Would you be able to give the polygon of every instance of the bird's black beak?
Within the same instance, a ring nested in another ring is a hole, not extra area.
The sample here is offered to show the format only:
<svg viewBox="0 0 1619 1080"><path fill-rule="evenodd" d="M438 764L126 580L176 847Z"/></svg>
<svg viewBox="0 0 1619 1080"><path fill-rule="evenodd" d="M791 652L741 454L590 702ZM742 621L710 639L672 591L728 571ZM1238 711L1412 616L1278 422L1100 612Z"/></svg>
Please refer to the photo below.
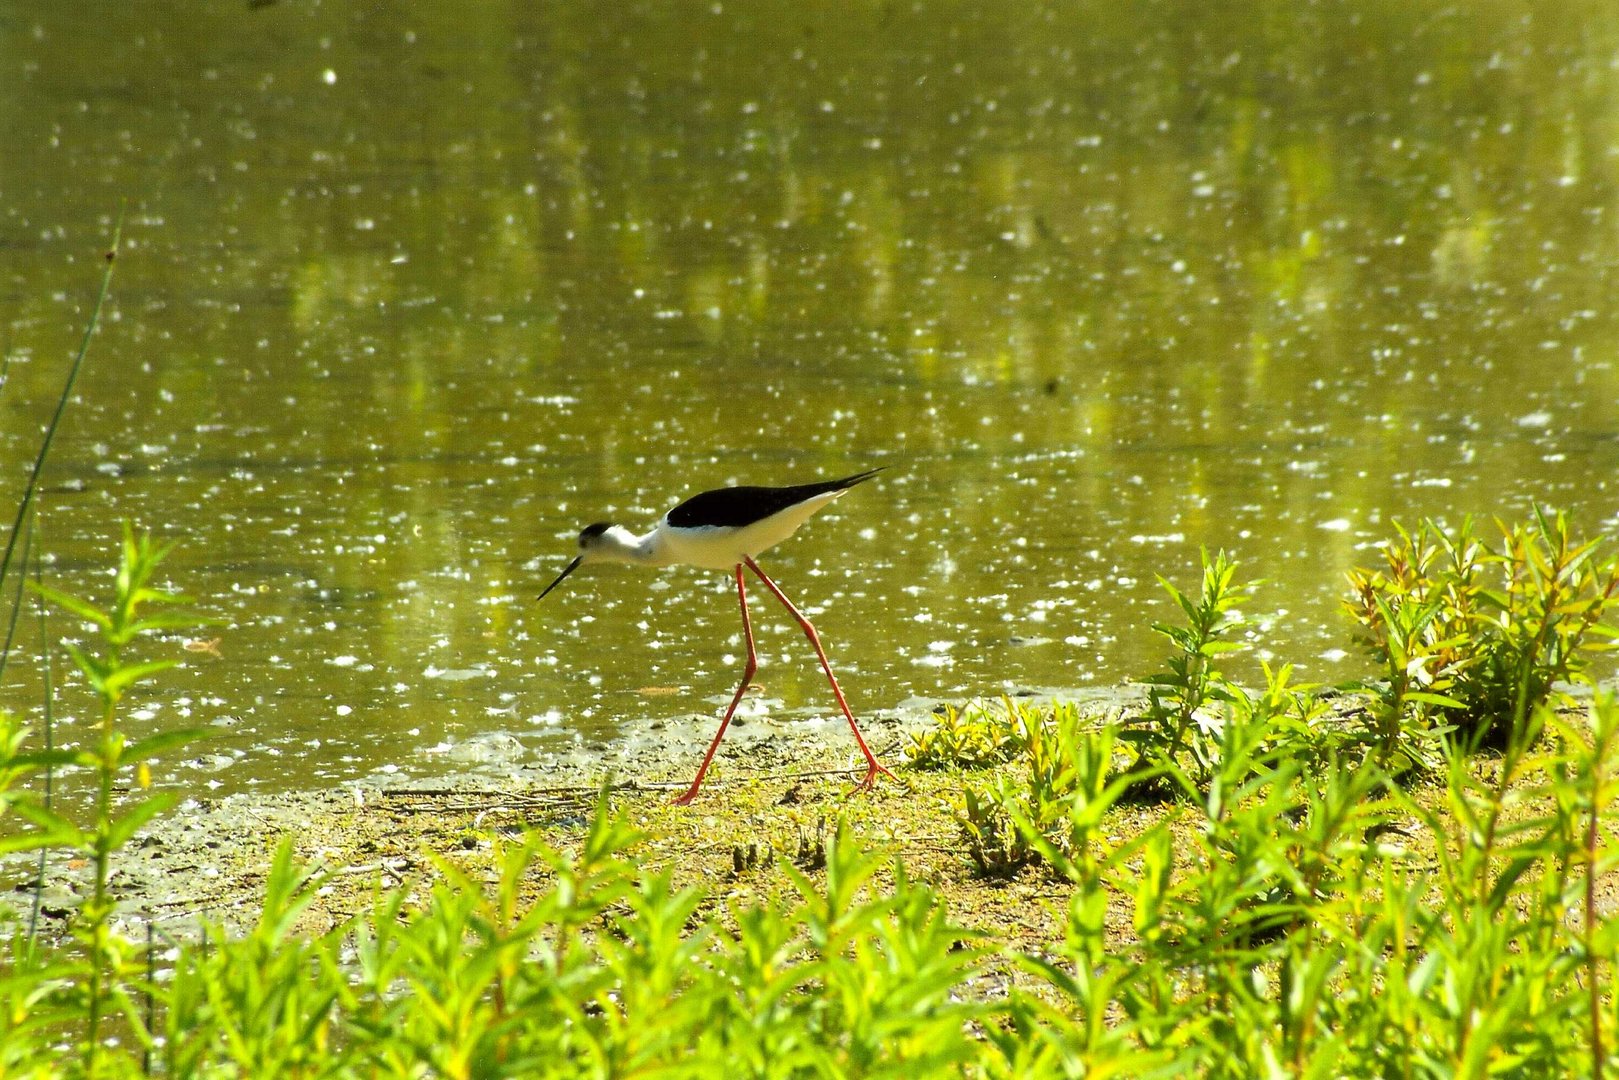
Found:
<svg viewBox="0 0 1619 1080"><path fill-rule="evenodd" d="M555 580L537 597L537 601L542 599L575 570L577 569L583 560L582 555L574 558Z"/></svg>

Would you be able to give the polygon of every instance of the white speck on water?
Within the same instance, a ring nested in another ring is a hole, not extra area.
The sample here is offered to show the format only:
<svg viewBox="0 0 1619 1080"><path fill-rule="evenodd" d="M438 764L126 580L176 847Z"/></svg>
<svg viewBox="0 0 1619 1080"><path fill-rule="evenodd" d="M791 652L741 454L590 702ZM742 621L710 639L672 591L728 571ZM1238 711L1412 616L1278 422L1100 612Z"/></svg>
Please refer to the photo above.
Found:
<svg viewBox="0 0 1619 1080"><path fill-rule="evenodd" d="M358 658L351 655L344 655L332 658L327 663L337 667L350 667L355 666L358 662Z"/></svg>
<svg viewBox="0 0 1619 1080"><path fill-rule="evenodd" d="M1335 663L1347 658L1348 654L1346 650L1339 648L1331 648L1319 654L1319 658L1326 661Z"/></svg>
<svg viewBox="0 0 1619 1080"><path fill-rule="evenodd" d="M1543 410L1539 410L1519 417L1514 421L1516 425L1523 428L1546 428L1551 424L1552 416L1550 412Z"/></svg>
<svg viewBox="0 0 1619 1080"><path fill-rule="evenodd" d="M424 677L449 681L464 681L482 677L492 676L493 672L480 668L442 669L430 664L423 672Z"/></svg>
<svg viewBox="0 0 1619 1080"><path fill-rule="evenodd" d="M327 85L334 85L337 80L337 75L334 69L328 68L322 72L322 81Z"/></svg>
<svg viewBox="0 0 1619 1080"><path fill-rule="evenodd" d="M1427 487L1448 488L1452 486L1453 480L1448 477L1430 477L1413 480L1411 487Z"/></svg>
<svg viewBox="0 0 1619 1080"><path fill-rule="evenodd" d="M335 711L338 716L349 716L353 711L352 707L347 705L340 705L336 707Z"/></svg>
<svg viewBox="0 0 1619 1080"><path fill-rule="evenodd" d="M1351 527L1351 523L1348 519L1340 517L1318 523L1318 528L1326 531L1339 532L1347 532Z"/></svg>

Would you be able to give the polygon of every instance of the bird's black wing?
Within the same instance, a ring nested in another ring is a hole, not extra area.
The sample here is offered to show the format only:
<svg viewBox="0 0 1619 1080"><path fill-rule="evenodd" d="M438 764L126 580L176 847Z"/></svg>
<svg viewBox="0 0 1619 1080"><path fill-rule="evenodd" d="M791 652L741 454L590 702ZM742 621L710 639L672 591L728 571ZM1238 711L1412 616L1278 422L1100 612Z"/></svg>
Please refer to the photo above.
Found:
<svg viewBox="0 0 1619 1080"><path fill-rule="evenodd" d="M792 506L823 494L845 490L870 478L885 467L880 467L840 479L785 487L740 486L711 490L691 497L668 512L666 519L669 525L683 528L723 527L739 528L767 518Z"/></svg>

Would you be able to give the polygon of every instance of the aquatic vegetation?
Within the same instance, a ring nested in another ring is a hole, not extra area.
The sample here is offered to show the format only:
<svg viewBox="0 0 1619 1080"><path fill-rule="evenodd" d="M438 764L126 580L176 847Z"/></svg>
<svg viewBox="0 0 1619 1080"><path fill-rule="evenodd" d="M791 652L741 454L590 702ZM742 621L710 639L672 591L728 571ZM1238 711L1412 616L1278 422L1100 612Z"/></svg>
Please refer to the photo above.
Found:
<svg viewBox="0 0 1619 1080"><path fill-rule="evenodd" d="M1256 584L1235 581L1236 565L1223 551L1211 558L1204 550L1201 584L1195 597L1187 595L1161 576L1160 582L1186 616L1186 625L1154 624L1153 630L1174 646L1165 671L1148 677L1148 708L1138 723L1128 725L1119 737L1136 747L1143 773L1175 767L1183 750L1189 751L1194 763L1194 783L1205 783L1215 765L1221 725L1215 708L1234 702L1234 688L1219 667L1221 657L1247 648L1229 638L1246 624L1239 608L1249 598Z"/></svg>
<svg viewBox="0 0 1619 1080"><path fill-rule="evenodd" d="M976 769L990 767L1011 760L1018 752L1025 738L1025 726L1033 712L1022 708L1009 699L1004 699L1004 711L996 714L985 702L974 703L961 708L946 704L936 711L934 724L911 733L904 751L909 767L917 769Z"/></svg>
<svg viewBox="0 0 1619 1080"><path fill-rule="evenodd" d="M1477 536L1470 518L1452 532L1428 520L1386 545L1382 569L1358 569L1350 575L1352 595L1345 605L1359 628L1361 643L1380 669L1381 680L1359 687L1372 704L1370 737L1385 768L1409 764L1435 768L1437 740L1449 736L1470 745L1507 743L1542 703L1567 697L1559 688L1584 678L1589 653L1613 648L1619 630L1609 621L1619 588L1619 555L1605 539L1575 540L1566 515L1537 512L1528 523L1498 525L1502 538L1496 546Z"/></svg>

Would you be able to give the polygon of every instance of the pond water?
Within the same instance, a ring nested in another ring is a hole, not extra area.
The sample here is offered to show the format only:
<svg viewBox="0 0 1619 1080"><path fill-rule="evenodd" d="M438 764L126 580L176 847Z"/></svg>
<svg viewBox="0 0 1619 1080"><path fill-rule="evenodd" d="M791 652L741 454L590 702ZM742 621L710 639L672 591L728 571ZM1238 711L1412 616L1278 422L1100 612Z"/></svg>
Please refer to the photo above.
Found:
<svg viewBox="0 0 1619 1080"><path fill-rule="evenodd" d="M0 398L0 507L13 507L86 319L115 215L128 214L111 301L54 452L38 508L49 579L102 596L121 518L178 541L168 576L225 624L176 671L132 703L131 727L219 726L179 780L198 789L279 788L464 771L467 746L605 746L646 720L689 726L695 753L739 677L743 650L724 573L591 566L536 606L585 522L619 519L639 528L693 491L731 483L790 483L888 466L761 561L816 621L857 714L935 699L1114 684L1155 671L1163 652L1149 624L1173 617L1155 575L1192 585L1200 547L1231 550L1260 588L1255 655L1295 662L1301 679L1336 680L1363 672L1338 603L1344 575L1401 521L1570 508L1586 531L1615 525L1619 431L1615 266L1619 266L1619 29L1605 4L1105 4L491 3L177 2L0 4L8 92L0 96L0 311L12 360ZM785 721L830 715L824 684L797 627L758 593L761 706ZM37 720L40 642L26 633L0 702ZM86 715L84 688L69 683L61 711Z"/></svg>

